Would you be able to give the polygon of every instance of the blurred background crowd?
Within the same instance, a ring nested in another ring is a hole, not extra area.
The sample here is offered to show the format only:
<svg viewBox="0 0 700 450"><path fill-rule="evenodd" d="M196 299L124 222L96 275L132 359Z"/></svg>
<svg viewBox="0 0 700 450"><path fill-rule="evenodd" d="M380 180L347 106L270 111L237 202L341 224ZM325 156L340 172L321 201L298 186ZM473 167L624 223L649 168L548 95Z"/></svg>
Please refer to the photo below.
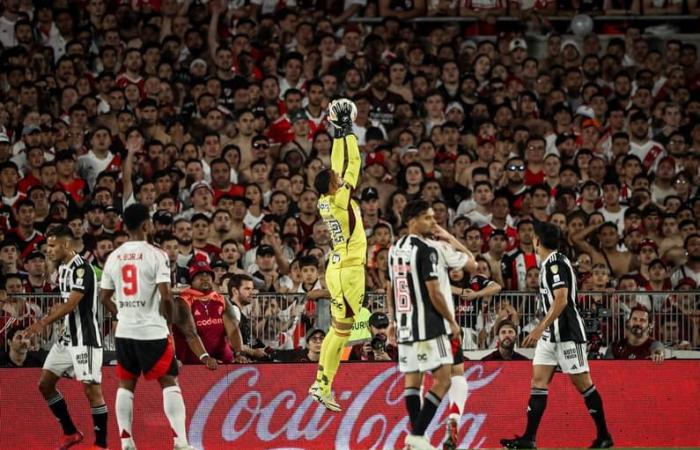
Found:
<svg viewBox="0 0 700 450"><path fill-rule="evenodd" d="M478 256L477 272L451 272L458 318L464 330L464 350L495 350L494 358L521 340L537 320L538 261L533 248L533 223L546 220L559 225L566 239L561 248L575 263L592 354L620 357L650 357L625 351L656 339L673 350L700 348L700 318L696 290L700 281L700 194L700 70L693 36L673 33L697 26L698 0L485 1L465 0L354 0L334 1L216 0L50 1L4 0L0 20L0 267L5 292L0 320L1 363L12 366L46 344L25 341L15 332L46 312L56 299L56 269L45 259L44 234L55 225L68 224L75 234L75 249L100 270L110 252L128 238L121 225L120 212L133 201L147 205L153 212L155 243L169 255L175 289L197 288L196 278L201 272L213 275L214 292L235 307L246 345L242 361L316 359L328 320L324 275L325 259L331 245L327 226L318 217L313 179L329 163L333 136L326 119L328 101L341 96L354 100L359 113L353 128L362 150L363 170L357 194L369 243L367 259L367 305L357 329L359 343L349 351L349 359L392 359L396 352L382 337L389 319L383 314L388 248L406 230L401 217L406 202L420 197L430 201L440 223ZM221 334L221 360L231 362L226 334L231 328L213 313L196 326ZM105 318L105 334L113 332Z"/></svg>

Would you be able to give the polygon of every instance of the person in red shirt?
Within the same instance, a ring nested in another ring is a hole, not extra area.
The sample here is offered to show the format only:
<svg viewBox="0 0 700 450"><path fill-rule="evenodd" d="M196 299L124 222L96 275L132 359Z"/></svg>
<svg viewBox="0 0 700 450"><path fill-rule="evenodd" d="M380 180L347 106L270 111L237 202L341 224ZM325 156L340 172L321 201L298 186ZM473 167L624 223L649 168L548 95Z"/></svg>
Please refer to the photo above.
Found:
<svg viewBox="0 0 700 450"><path fill-rule="evenodd" d="M302 108L302 94L300 90L293 88L289 88L284 94L284 101L286 113L283 114L269 126L267 135L271 141L276 142L282 145L292 141L294 139L294 135L290 118L293 113Z"/></svg>
<svg viewBox="0 0 700 450"><path fill-rule="evenodd" d="M25 194L32 187L41 184L40 175L40 170L45 161L44 156L44 150L40 147L31 147L25 150L26 156L26 167L29 169L24 177L19 182L17 186L19 191Z"/></svg>
<svg viewBox="0 0 700 450"><path fill-rule="evenodd" d="M538 135L530 137L526 143L525 152L525 159L527 166L524 177L524 183L528 186L544 183L545 179L544 166L544 160L546 148L546 142L544 138Z"/></svg>
<svg viewBox="0 0 700 450"><path fill-rule="evenodd" d="M631 309L630 317L626 324L627 335L623 340L615 342L609 346L605 355L605 359L651 359L658 364L664 361L664 348L662 343L651 338L650 335L652 328L649 312L645 307L638 305Z"/></svg>
<svg viewBox="0 0 700 450"><path fill-rule="evenodd" d="M214 290L214 273L206 261L197 261L189 270L190 287L179 293L177 298L178 308L186 308L191 313L198 336L201 340L206 352L198 357L192 352L185 336L179 329L174 328L175 345L177 359L186 364L198 364L208 356L224 363L233 363L242 346L242 339L238 325L239 321L235 317L233 310L223 296Z"/></svg>
<svg viewBox="0 0 700 450"><path fill-rule="evenodd" d="M75 177L76 161L74 152L70 150L64 150L57 153L55 158L58 177L58 187L69 194L76 203L81 206L85 200L87 185L85 181L81 178Z"/></svg>
<svg viewBox="0 0 700 450"><path fill-rule="evenodd" d="M18 203L26 197L22 192L18 191L17 185L19 176L19 171L17 165L11 161L5 161L0 164L0 189L2 192L2 203L11 208L16 209Z"/></svg>
<svg viewBox="0 0 700 450"><path fill-rule="evenodd" d="M194 249L214 257L218 258L221 250L220 248L210 243L209 241L211 229L211 219L206 214L198 213L193 215L191 220L192 228L192 245Z"/></svg>
<svg viewBox="0 0 700 450"><path fill-rule="evenodd" d="M219 199L224 195L229 195L233 197L244 196L245 190L243 186L231 183L231 167L227 160L223 158L217 158L211 162L211 186L213 190L214 204L217 204Z"/></svg>
<svg viewBox="0 0 700 450"><path fill-rule="evenodd" d="M17 207L17 216L18 226L10 230L5 238L14 240L19 245L20 257L23 261L29 254L38 249L45 239L42 233L38 231L34 228L35 222L35 208L33 203L27 199L20 201Z"/></svg>

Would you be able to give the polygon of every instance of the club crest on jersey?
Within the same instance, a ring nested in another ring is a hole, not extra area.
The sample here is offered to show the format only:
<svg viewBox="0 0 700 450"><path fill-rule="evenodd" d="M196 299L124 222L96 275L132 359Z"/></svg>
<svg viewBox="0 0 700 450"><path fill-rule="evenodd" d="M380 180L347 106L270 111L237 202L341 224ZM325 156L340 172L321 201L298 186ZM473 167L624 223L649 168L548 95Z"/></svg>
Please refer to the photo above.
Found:
<svg viewBox="0 0 700 450"><path fill-rule="evenodd" d="M79 268L76 270L76 274L78 278L82 278L83 277L85 272L83 268Z"/></svg>
<svg viewBox="0 0 700 450"><path fill-rule="evenodd" d="M557 274L558 272L558 266L556 265L552 265L551 267L550 265L550 269L553 274Z"/></svg>

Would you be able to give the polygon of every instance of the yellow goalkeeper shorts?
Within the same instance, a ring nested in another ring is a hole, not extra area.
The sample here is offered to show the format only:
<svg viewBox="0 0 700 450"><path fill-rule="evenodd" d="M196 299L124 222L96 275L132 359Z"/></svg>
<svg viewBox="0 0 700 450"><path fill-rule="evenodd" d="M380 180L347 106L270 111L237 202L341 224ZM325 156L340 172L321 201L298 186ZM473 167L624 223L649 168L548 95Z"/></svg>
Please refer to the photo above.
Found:
<svg viewBox="0 0 700 450"><path fill-rule="evenodd" d="M365 292L365 271L364 266L357 266L337 268L329 264L325 273L326 284L331 296L331 317L343 319L356 316L359 312L362 306Z"/></svg>

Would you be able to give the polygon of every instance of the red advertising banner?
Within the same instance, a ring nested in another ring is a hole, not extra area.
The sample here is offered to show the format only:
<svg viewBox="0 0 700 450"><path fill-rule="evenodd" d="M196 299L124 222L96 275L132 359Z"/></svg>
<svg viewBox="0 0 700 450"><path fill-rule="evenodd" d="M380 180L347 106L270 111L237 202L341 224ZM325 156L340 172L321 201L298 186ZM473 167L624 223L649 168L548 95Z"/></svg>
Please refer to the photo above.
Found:
<svg viewBox="0 0 700 450"><path fill-rule="evenodd" d="M311 401L306 391L316 372L313 364L226 365L213 373L200 366L186 366L181 371L180 382L187 406L189 442L198 449L401 449L407 430L407 419L402 398L403 378L393 365L385 363L351 363L342 365L335 383L336 394L344 412L333 414ZM700 447L700 361L668 361L660 365L641 361L629 362L595 361L591 363L593 378L603 398L609 426L617 447ZM531 366L528 362L494 363L467 363L469 395L460 430L460 448L500 448L499 439L523 432L529 393ZM0 369L0 449L56 449L59 427L37 389L39 369ZM581 397L565 376L558 374L551 385L548 405L538 437L538 447L588 447L595 436L594 426ZM136 393L133 435L139 448L149 450L172 449L172 434L162 411L162 397L157 383L141 380ZM58 384L76 424L86 435L86 444L92 443L92 424L88 405L80 385L72 380L63 380ZM103 389L110 412L109 448L119 448L114 410L114 401L117 383L114 368L103 370ZM429 432L433 446L443 441L446 404L444 400Z"/></svg>

